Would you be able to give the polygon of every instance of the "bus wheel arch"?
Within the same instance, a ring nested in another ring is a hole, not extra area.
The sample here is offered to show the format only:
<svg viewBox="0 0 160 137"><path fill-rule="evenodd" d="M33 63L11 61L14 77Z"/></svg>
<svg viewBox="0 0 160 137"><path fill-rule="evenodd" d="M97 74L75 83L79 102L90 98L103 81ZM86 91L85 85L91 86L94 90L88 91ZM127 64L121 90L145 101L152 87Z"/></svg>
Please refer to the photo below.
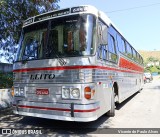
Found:
<svg viewBox="0 0 160 137"><path fill-rule="evenodd" d="M118 103L119 101L119 89L117 81L116 83L115 81L113 85L114 89L114 95L115 103Z"/></svg>
<svg viewBox="0 0 160 137"><path fill-rule="evenodd" d="M115 116L115 103L118 102L118 86L117 82L114 82L113 86L112 87L111 96L111 100L110 104L111 102L110 106L111 104L111 108L106 114L108 115L106 116L113 117Z"/></svg>

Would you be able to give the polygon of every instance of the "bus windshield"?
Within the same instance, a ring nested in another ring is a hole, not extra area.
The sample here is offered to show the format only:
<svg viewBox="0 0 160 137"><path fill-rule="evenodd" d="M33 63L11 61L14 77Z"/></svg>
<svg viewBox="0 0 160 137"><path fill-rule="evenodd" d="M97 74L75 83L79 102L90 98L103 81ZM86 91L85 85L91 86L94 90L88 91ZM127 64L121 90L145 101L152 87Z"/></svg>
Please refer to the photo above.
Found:
<svg viewBox="0 0 160 137"><path fill-rule="evenodd" d="M41 22L28 26L23 29L23 38L20 45L19 50L16 61L29 60L44 59L48 59L60 57L70 57L81 56L90 55L94 54L95 50L95 46L94 44L96 29L96 20L94 16L85 14L83 15L77 15L64 17L46 21Z"/></svg>

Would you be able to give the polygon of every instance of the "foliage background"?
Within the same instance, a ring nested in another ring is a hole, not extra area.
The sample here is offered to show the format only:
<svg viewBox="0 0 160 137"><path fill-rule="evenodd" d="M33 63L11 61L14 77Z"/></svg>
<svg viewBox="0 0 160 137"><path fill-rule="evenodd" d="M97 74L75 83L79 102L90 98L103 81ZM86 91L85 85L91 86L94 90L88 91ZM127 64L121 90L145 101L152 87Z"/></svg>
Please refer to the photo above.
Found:
<svg viewBox="0 0 160 137"><path fill-rule="evenodd" d="M147 51L143 50L142 52L142 50L138 52L142 55L142 56L144 60L144 64L145 72L157 73L160 74L160 51L155 51L157 50L153 51ZM147 64L153 64L151 65L147 66L149 65Z"/></svg>
<svg viewBox="0 0 160 137"><path fill-rule="evenodd" d="M11 72L6 73L2 72L0 72L0 89L7 88L11 88L13 85L13 73Z"/></svg>
<svg viewBox="0 0 160 137"><path fill-rule="evenodd" d="M58 3L61 0L0 0L0 57L5 57L6 61L12 63L13 61L14 56L16 52L17 48L18 41L21 33L21 30L23 21L32 16L34 16L38 14L46 12L57 9L59 8Z"/></svg>

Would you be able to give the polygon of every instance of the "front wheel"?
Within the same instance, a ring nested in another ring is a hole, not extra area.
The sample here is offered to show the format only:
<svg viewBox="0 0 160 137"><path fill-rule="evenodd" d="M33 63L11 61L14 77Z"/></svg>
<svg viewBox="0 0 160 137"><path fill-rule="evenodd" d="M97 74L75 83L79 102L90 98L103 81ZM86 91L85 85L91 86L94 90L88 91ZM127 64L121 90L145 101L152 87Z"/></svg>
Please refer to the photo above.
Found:
<svg viewBox="0 0 160 137"><path fill-rule="evenodd" d="M114 87L112 88L111 99L111 109L107 112L107 116L112 117L116 116L115 115L115 96Z"/></svg>

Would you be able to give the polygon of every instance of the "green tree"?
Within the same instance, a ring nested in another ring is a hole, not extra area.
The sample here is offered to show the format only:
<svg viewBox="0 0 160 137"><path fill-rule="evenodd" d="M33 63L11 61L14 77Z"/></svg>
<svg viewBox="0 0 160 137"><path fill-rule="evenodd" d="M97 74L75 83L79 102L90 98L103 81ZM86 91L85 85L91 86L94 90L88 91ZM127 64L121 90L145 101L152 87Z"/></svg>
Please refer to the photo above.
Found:
<svg viewBox="0 0 160 137"><path fill-rule="evenodd" d="M57 9L60 7L56 4L61 0L0 0L0 50L0 56L3 57L1 56L5 57L8 62L12 62L14 54L15 54L20 34L23 21L32 16L34 16L38 14L53 10Z"/></svg>
<svg viewBox="0 0 160 137"><path fill-rule="evenodd" d="M156 72L160 72L159 71L156 66L154 66L150 68L150 72L152 73Z"/></svg>
<svg viewBox="0 0 160 137"><path fill-rule="evenodd" d="M146 66L148 63L154 63L154 66L156 66L156 62L160 61L159 60L159 59L152 56L151 56L147 58L145 62Z"/></svg>
<svg viewBox="0 0 160 137"><path fill-rule="evenodd" d="M11 72L5 73L0 71L0 89L5 88L11 88L13 85L13 73Z"/></svg>
<svg viewBox="0 0 160 137"><path fill-rule="evenodd" d="M151 56L147 58L147 62L153 62L154 61L154 57Z"/></svg>

